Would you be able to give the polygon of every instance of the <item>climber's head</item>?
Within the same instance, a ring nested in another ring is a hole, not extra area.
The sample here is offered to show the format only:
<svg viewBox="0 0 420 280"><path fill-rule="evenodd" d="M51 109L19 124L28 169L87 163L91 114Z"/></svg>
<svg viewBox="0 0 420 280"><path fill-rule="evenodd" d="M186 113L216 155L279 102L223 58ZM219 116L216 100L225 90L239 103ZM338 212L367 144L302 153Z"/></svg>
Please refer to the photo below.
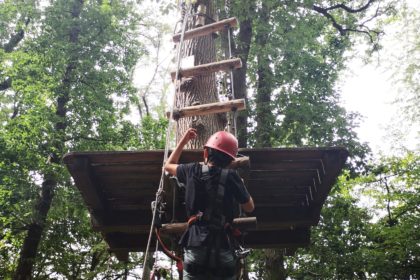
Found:
<svg viewBox="0 0 420 280"><path fill-rule="evenodd" d="M204 158L209 162L223 168L228 166L236 157L238 150L238 142L235 136L228 132L224 131L218 131L210 137L204 147L205 147L204 154Z"/></svg>

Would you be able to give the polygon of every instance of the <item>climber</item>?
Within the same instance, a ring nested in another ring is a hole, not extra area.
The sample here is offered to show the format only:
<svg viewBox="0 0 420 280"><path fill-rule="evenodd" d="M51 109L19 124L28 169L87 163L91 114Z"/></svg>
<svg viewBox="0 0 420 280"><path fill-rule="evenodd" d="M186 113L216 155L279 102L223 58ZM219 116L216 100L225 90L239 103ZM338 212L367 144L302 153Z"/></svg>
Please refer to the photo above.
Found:
<svg viewBox="0 0 420 280"><path fill-rule="evenodd" d="M191 140L197 137L197 131L191 127L184 134L175 149L171 154L164 166L165 170L173 176L177 176L178 180L186 185L185 201L189 227L180 239L180 244L184 249L184 279L236 279L236 258L233 252L228 229L234 217L234 207L239 203L244 211L248 213L254 211L254 203L241 179L235 170L227 169L228 165L236 158L238 147L238 140L231 134L221 130L211 136L204 147L204 164L197 163L177 164L184 146Z"/></svg>

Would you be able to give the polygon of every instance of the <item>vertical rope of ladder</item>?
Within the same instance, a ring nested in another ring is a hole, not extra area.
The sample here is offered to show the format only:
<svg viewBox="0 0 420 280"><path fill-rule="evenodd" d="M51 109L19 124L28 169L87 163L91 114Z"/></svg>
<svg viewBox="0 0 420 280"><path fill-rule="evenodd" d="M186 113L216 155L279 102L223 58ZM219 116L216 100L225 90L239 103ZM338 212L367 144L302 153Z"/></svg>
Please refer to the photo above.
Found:
<svg viewBox="0 0 420 280"><path fill-rule="evenodd" d="M151 239L155 222L158 205L160 201L163 189L164 175L165 177L164 166L168 158L170 142L170 136L172 127L173 109L174 111L176 97L180 92L180 83L178 78L180 69L181 57L184 38L185 28L186 30L186 24L191 13L190 14L191 5L189 5L183 19L180 41L177 48L177 62L175 78L175 84L176 88L172 104L170 108L170 113L168 127L166 133L166 138L164 154L164 158L162 166L162 172L156 197L153 210L152 219L148 239L146 250L144 255L143 268L142 279L145 280L146 274L146 268L147 264L148 254L150 247Z"/></svg>
<svg viewBox="0 0 420 280"><path fill-rule="evenodd" d="M228 43L229 55L229 59L232 58L231 39L231 29L232 28L228 27ZM234 134L237 139L237 110L236 110L234 111L233 112L233 120ZM233 70L231 68L230 73L230 78L231 84L230 82L231 87L231 91L233 99L236 99L235 95L234 86L233 74Z"/></svg>

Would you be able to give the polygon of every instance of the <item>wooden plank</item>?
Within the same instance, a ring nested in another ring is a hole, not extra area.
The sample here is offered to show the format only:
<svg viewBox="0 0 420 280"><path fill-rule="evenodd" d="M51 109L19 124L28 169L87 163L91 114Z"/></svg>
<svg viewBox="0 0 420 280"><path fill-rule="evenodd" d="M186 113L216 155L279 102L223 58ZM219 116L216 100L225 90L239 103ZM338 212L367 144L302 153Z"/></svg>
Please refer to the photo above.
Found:
<svg viewBox="0 0 420 280"><path fill-rule="evenodd" d="M323 167L321 163L321 160L312 159L306 160L277 160L274 162L267 162L257 161L253 158L253 163L255 160L255 167L254 164L252 169L265 170L265 171L278 170L306 170L304 169L321 170L322 172Z"/></svg>
<svg viewBox="0 0 420 280"><path fill-rule="evenodd" d="M152 187L157 189L160 178L160 174L156 175L142 176L142 174L137 174L137 176L126 176L128 177L120 176L116 176L100 177L100 181L102 185L106 189L118 188L121 186L133 187L143 188L143 185L146 189Z"/></svg>
<svg viewBox="0 0 420 280"><path fill-rule="evenodd" d="M116 258L121 262L128 262L129 260L129 254L128 250L112 250L114 251L110 251L115 254Z"/></svg>
<svg viewBox="0 0 420 280"><path fill-rule="evenodd" d="M200 36L204 36L221 30L227 27L235 27L237 24L237 19L233 17L231 18L225 19L211 24L205 25L201 27L186 31L184 34L184 40L187 40L195 38ZM173 42L177 43L180 41L181 37L181 33L180 33L173 35Z"/></svg>
<svg viewBox="0 0 420 280"><path fill-rule="evenodd" d="M128 164L137 163L141 164L156 163L163 163L163 150L156 150L152 151L121 151L81 152L75 152L67 153L63 158L63 162L66 164L71 164L76 158L81 157L85 157L89 159L91 165L94 166L98 164Z"/></svg>
<svg viewBox="0 0 420 280"><path fill-rule="evenodd" d="M147 197L148 196L138 195L137 196L125 197L111 197L107 198L107 202L108 202L110 208L117 210L118 209L123 209L120 207L127 206L133 206L137 208L138 209L150 209L151 207L150 205L152 201L154 201L155 196L154 195Z"/></svg>
<svg viewBox="0 0 420 280"><path fill-rule="evenodd" d="M266 223L277 223L283 225L293 225L295 221L307 221L312 220L311 212L311 208L293 207L281 207L277 208L263 207L256 207L254 211L251 215L258 217L258 223L259 227Z"/></svg>
<svg viewBox="0 0 420 280"><path fill-rule="evenodd" d="M145 234L149 232L150 230L150 225L144 224L146 225L133 225L129 226L125 225L106 225L108 226L100 225L93 225L93 230L98 231L105 233L117 232L132 233L138 233Z"/></svg>
<svg viewBox="0 0 420 280"><path fill-rule="evenodd" d="M316 169L304 169L290 170L286 169L274 170L264 170L256 169L253 165L253 167L250 171L250 177L253 179L267 179L281 177L300 177L304 176L304 177L309 179L314 178L318 179L318 174Z"/></svg>
<svg viewBox="0 0 420 280"><path fill-rule="evenodd" d="M69 170L73 177L75 181L76 185L81 193L86 205L91 211L95 211L100 212L106 210L105 200L96 183L98 179L96 179L91 171L89 160L87 157L79 157L74 160L73 164L68 165Z"/></svg>
<svg viewBox="0 0 420 280"><path fill-rule="evenodd" d="M329 153L330 152L334 154L343 150L343 148L259 148L255 149L239 149L239 153L250 157L254 167L254 163L275 164L279 160L289 160L293 161L304 160L319 160L323 158L325 153Z"/></svg>
<svg viewBox="0 0 420 280"><path fill-rule="evenodd" d="M111 212L105 217L103 222L99 222L93 219L92 219L91 223L94 230L104 232L104 233L116 231L135 232L147 232L150 228L150 224L152 220L152 213L150 209L139 209L131 211L117 210Z"/></svg>
<svg viewBox="0 0 420 280"><path fill-rule="evenodd" d="M277 193L281 194L282 193L301 193L308 192L308 187L309 189L310 185L297 185L293 186L289 185L259 185L256 189L255 187L255 192L264 193ZM248 186L248 190L254 190L253 186Z"/></svg>
<svg viewBox="0 0 420 280"><path fill-rule="evenodd" d="M221 61L198 65L196 66L183 69L180 69L179 74L180 78L184 78L195 77L203 75L209 74L220 71L224 71L226 72L231 70L240 68L242 67L242 63L240 58L234 58ZM172 80L175 80L176 71L172 71L171 74Z"/></svg>
<svg viewBox="0 0 420 280"><path fill-rule="evenodd" d="M169 235L174 234L179 235L183 233L187 229L188 225L186 222L184 223L179 223L163 224L161 230L160 228L160 232L164 235ZM233 227L237 228L246 229L256 228L257 224L257 218L255 217L246 217L242 218L237 218L233 220Z"/></svg>
<svg viewBox="0 0 420 280"><path fill-rule="evenodd" d="M266 193L270 193L271 192L280 194L283 193L308 193L309 191L310 185L308 184L303 184L301 185L296 185L292 186L288 185L273 185L275 186L270 185L266 185L258 188L258 192Z"/></svg>
<svg viewBox="0 0 420 280"><path fill-rule="evenodd" d="M281 176L277 176L269 179L267 178L263 178L257 179L249 178L247 181L247 186L251 189L275 188L280 188L292 185L294 184L299 185L313 185L313 176L312 178L304 177L291 177Z"/></svg>
<svg viewBox="0 0 420 280"><path fill-rule="evenodd" d="M246 107L245 103L245 99L236 99L222 102L210 103L198 105L193 106L185 107L181 109L174 110L173 114L173 118L176 119L187 117L205 115L221 113L232 111L237 111L244 110ZM171 113L167 112L167 117L169 117Z"/></svg>
<svg viewBox="0 0 420 280"><path fill-rule="evenodd" d="M344 148L336 147L330 148L260 148L254 149L244 148L240 148L239 153L250 157L253 165L261 164L262 167L273 166L278 162L287 161L310 161L323 159L325 153L332 153L333 155L342 152L348 155L348 153ZM98 164L115 165L146 164L158 164L163 162L163 150L154 150L152 151L118 151L96 152L72 152L65 155L63 159L65 164L70 164L78 157L87 157L89 160L91 165L94 166ZM202 149L193 149L191 150L185 150L181 156L181 160L184 159L183 162L198 161L202 160Z"/></svg>
<svg viewBox="0 0 420 280"><path fill-rule="evenodd" d="M232 163L227 167L231 169L236 169L240 168L245 169L249 169L250 167L250 161L249 157L239 157L232 161Z"/></svg>
<svg viewBox="0 0 420 280"><path fill-rule="evenodd" d="M136 196L141 196L154 197L157 191L156 187L152 189L138 188L132 188L118 187L120 188L115 188L110 190L106 189L103 189L103 193L107 196L119 198L129 197Z"/></svg>
<svg viewBox="0 0 420 280"><path fill-rule="evenodd" d="M248 231L244 238L246 247L257 248L283 248L304 247L310 244L310 233L308 228L301 228L303 229L285 230L261 231ZM148 235L145 233L128 233L114 232L105 234L105 239L110 247L110 250L119 251L127 250L128 251L144 251L147 244ZM154 235L152 239L153 245L155 241Z"/></svg>
<svg viewBox="0 0 420 280"><path fill-rule="evenodd" d="M102 225L96 224L92 226L95 231L99 231L105 233L119 232L132 234L133 233L141 234L145 234L149 232L150 228L150 224L126 225ZM266 222L262 223L258 223L258 231L287 230L299 227L307 227L313 225L312 220L300 220L298 221L293 221L285 222L281 223L276 221L269 223ZM162 235L167 235L171 234L179 236L183 233L186 228L186 223L177 223L175 224L164 224L164 228L162 230ZM249 228L242 226L242 229L246 229L249 230Z"/></svg>
<svg viewBox="0 0 420 280"><path fill-rule="evenodd" d="M160 181L162 169L159 170L159 171L146 173L134 172L122 174L117 172L112 172L102 173L100 177L101 181L103 184L107 184L108 180L113 180L110 182L117 182L125 180L125 181L136 180L140 182L153 182Z"/></svg>
<svg viewBox="0 0 420 280"><path fill-rule="evenodd" d="M326 172L325 176L323 178L321 186L317 187L317 192L314 198L313 205L314 203L314 208L312 212L313 218L319 221L320 214L322 206L326 199L328 194L336 180L342 169L348 156L348 150L342 150L336 153L330 152L324 154L322 161L324 164Z"/></svg>
<svg viewBox="0 0 420 280"><path fill-rule="evenodd" d="M306 201L307 194L290 194L286 195L282 194L274 194L270 195L266 195L264 196L260 195L254 196L256 195L252 195L254 200L255 207L282 207L290 205L292 206L296 205L297 206L302 206L302 203L305 203Z"/></svg>
<svg viewBox="0 0 420 280"><path fill-rule="evenodd" d="M123 174L120 176L124 176L124 174L132 173L136 174L137 173L143 173L147 174L154 173L161 173L162 169L162 162L161 162L157 164L148 164L140 165L136 164L124 165L100 165L92 166L92 168L97 176L104 174L105 175L112 173L110 174Z"/></svg>
<svg viewBox="0 0 420 280"><path fill-rule="evenodd" d="M281 248L300 247L304 247L309 245L310 241L310 232L309 228L301 228L303 229L287 230L259 231L249 231L244 237L244 242L245 246L253 248Z"/></svg>
<svg viewBox="0 0 420 280"><path fill-rule="evenodd" d="M293 224L293 221L306 221L312 219L310 208L292 207L270 208L262 207L258 207L251 215L258 218L258 225L260 226L264 223L278 222L280 224ZM126 225L129 227L137 225L145 225L150 224L152 217L152 213L149 207L149 209L133 211L111 211L102 226ZM185 216L184 221L187 220Z"/></svg>

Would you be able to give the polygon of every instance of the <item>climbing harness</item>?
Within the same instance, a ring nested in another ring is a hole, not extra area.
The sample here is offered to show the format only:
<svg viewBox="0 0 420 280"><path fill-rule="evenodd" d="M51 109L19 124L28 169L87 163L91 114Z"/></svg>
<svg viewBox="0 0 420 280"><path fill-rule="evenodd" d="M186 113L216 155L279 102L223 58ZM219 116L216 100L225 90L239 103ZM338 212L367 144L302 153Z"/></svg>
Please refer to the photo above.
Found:
<svg viewBox="0 0 420 280"><path fill-rule="evenodd" d="M217 268L217 272L212 270L212 274L224 277L234 276L235 272L234 269L220 267L220 252L222 239L226 242L233 255L238 258L244 258L250 252L241 246L241 240L242 234L238 229L234 228L228 222L223 210L223 202L225 195L225 187L229 173L229 169L221 169L218 182L209 174L209 165L201 165L201 175L200 180L195 180L195 185L187 190L190 199L186 202L187 214L196 211L194 214L189 216L188 223L188 228L181 239L185 246L185 239L190 238L187 234L190 234L188 229L194 225L206 225L209 231L208 237L206 241L206 255L203 263L199 265L197 264L189 264L185 265L185 270L192 275L197 274L201 274L210 269L208 266L211 259L211 254L215 258L214 262ZM204 211L197 210L201 203L202 198L197 197L198 189L205 190L205 192L199 194L205 197L206 202Z"/></svg>

